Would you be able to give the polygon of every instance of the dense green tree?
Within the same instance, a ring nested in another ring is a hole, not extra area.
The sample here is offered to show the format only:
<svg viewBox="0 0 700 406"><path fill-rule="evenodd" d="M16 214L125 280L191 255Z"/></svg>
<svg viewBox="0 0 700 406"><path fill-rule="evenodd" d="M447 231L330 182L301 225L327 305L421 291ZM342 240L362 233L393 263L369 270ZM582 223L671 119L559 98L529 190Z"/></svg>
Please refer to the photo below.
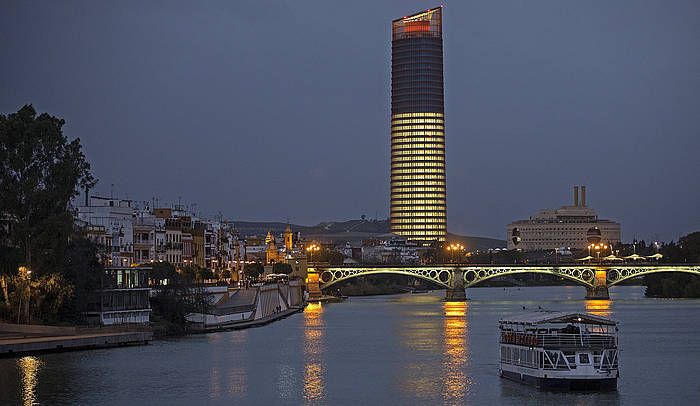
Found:
<svg viewBox="0 0 700 406"><path fill-rule="evenodd" d="M244 273L247 277L252 278L256 278L263 274L264 272L264 266L260 263L257 262L253 263L245 264L244 269Z"/></svg>
<svg viewBox="0 0 700 406"><path fill-rule="evenodd" d="M82 320L82 314L86 309L90 295L97 289L101 288L101 279L104 269L97 259L97 248L93 242L84 237L72 238L65 252L61 266L57 269L66 284L72 286L72 294L65 298L63 305L59 309L57 316L60 320L77 322Z"/></svg>
<svg viewBox="0 0 700 406"><path fill-rule="evenodd" d="M293 270L291 265L287 263L275 263L274 265L273 263L272 273L277 274L283 274L287 275L291 274Z"/></svg>
<svg viewBox="0 0 700 406"><path fill-rule="evenodd" d="M344 257L342 253L336 250L322 249L318 252L314 252L312 258L314 263L327 263L331 265L342 265L343 263Z"/></svg>
<svg viewBox="0 0 700 406"><path fill-rule="evenodd" d="M90 172L90 166L83 153L79 138L69 142L62 130L64 120L45 113L38 115L31 105L25 105L16 113L0 116L0 213L6 226L0 228L0 242L19 249L22 255L22 262L40 276L50 271L61 263L73 226L73 216L69 209L70 200L78 194L78 188L91 188L96 182Z"/></svg>
<svg viewBox="0 0 700 406"><path fill-rule="evenodd" d="M690 274L676 273L661 273L648 275L644 277L644 283L646 287L645 295L652 297L672 297L695 298L700 297L700 276ZM663 244L661 248L661 252L664 256L662 261L673 263L700 263L700 232L694 232L679 239L677 243L672 242L667 244Z"/></svg>
<svg viewBox="0 0 700 406"><path fill-rule="evenodd" d="M171 284L180 278L176 270L175 266L168 262L154 262L150 273L150 277L153 285L161 285L166 283Z"/></svg>
<svg viewBox="0 0 700 406"><path fill-rule="evenodd" d="M185 281L191 283L200 283L205 280L214 278L214 274L210 269L201 267L197 265L187 265L180 270L180 272Z"/></svg>

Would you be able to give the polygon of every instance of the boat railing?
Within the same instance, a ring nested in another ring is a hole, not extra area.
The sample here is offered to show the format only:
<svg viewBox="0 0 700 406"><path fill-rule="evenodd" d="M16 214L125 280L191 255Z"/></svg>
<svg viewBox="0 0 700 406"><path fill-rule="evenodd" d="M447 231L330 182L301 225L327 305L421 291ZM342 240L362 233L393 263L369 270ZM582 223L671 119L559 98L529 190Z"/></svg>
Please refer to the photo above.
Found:
<svg viewBox="0 0 700 406"><path fill-rule="evenodd" d="M558 333L538 334L526 332L521 332L501 331L501 343L536 347L553 348L617 348L616 336L597 333L581 333L577 334L563 333Z"/></svg>

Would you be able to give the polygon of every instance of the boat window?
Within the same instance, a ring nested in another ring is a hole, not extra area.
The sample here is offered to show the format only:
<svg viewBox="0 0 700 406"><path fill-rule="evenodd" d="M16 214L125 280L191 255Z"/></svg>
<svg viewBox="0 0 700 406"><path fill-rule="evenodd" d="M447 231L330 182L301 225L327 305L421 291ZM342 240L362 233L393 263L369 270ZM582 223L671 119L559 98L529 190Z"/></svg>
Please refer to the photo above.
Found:
<svg viewBox="0 0 700 406"><path fill-rule="evenodd" d="M579 354L579 363L582 364L588 364L590 363L589 356L588 354Z"/></svg>

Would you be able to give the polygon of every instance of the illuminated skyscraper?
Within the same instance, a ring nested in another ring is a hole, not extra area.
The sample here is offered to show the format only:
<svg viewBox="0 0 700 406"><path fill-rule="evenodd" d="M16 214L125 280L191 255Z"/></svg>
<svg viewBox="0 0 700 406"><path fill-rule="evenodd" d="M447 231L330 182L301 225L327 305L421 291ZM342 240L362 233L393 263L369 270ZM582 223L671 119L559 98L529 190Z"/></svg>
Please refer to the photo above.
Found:
<svg viewBox="0 0 700 406"><path fill-rule="evenodd" d="M442 8L438 7L392 21L392 77L391 120L391 231L412 240L426 244L436 240L445 242L446 232L446 193L443 62L442 25Z"/></svg>

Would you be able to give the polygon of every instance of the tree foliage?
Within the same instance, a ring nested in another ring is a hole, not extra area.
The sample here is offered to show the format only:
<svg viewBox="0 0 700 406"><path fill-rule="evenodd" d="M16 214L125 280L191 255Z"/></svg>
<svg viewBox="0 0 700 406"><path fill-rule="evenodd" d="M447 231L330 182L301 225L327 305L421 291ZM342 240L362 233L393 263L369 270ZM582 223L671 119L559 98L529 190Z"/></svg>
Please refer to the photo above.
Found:
<svg viewBox="0 0 700 406"><path fill-rule="evenodd" d="M287 263L274 263L272 269L272 273L277 274L283 274L287 275L291 274L293 270L291 265Z"/></svg>
<svg viewBox="0 0 700 406"><path fill-rule="evenodd" d="M644 283L646 287L645 295L652 297L671 297L694 298L700 297L700 276L690 274L674 273L661 273L648 275L644 277ZM700 232L694 232L679 239L677 243L673 242L665 244L661 247L661 252L664 256L663 260L672 263L700 263Z"/></svg>
<svg viewBox="0 0 700 406"><path fill-rule="evenodd" d="M245 264L244 269L244 273L247 277L252 278L256 278L263 274L264 272L264 267L261 263L255 262L257 263L253 263Z"/></svg>
<svg viewBox="0 0 700 406"><path fill-rule="evenodd" d="M91 188L96 182L90 172L90 166L83 153L79 138L69 142L62 130L64 120L45 113L38 115L31 105L25 105L16 113L0 116L0 213L9 226L0 228L5 235L0 237L8 245L17 247L22 254L24 263L39 274L46 273L60 262L68 243L68 238L73 230L73 217L69 209L70 200L78 194L78 188Z"/></svg>
<svg viewBox="0 0 700 406"><path fill-rule="evenodd" d="M11 320L22 319L46 322L55 321L77 321L86 305L88 294L98 286L102 267L97 263L94 245L81 237L75 228L70 203L80 188L92 188L96 182L90 172L90 166L83 153L79 138L69 142L62 130L64 120L45 113L38 115L31 105L25 105L18 112L0 116L0 286L1 292L0 315ZM19 265L25 266L30 272L18 274Z"/></svg>

